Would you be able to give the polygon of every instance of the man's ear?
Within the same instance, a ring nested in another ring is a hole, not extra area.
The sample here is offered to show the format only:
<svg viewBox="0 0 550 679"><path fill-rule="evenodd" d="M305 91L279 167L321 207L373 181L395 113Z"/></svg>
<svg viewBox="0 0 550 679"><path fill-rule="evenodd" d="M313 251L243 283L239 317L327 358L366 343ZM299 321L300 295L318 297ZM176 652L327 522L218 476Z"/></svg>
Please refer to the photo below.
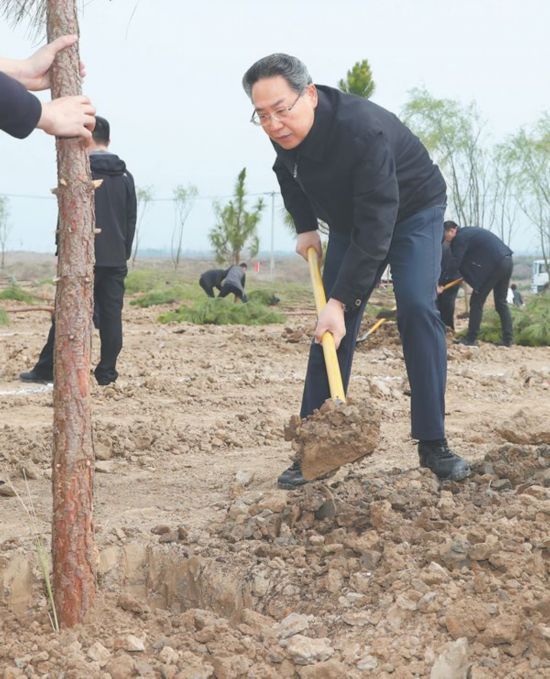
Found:
<svg viewBox="0 0 550 679"><path fill-rule="evenodd" d="M314 108L316 108L318 104L318 93L315 85L313 84L309 84L306 89L307 94L309 97L312 103Z"/></svg>

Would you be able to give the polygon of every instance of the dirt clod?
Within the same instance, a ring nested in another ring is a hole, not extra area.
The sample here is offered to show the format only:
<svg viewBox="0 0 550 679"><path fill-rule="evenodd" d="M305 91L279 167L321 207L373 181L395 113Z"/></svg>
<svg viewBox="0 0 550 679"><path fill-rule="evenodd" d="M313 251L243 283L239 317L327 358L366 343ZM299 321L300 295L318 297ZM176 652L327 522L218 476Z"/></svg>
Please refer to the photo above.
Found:
<svg viewBox="0 0 550 679"><path fill-rule="evenodd" d="M360 404L349 401L345 404L329 399L309 417L302 419L294 415L285 429L285 439L291 442L304 477L309 480L319 478L343 465L360 459L373 453L379 443L380 431L380 411L372 404Z"/></svg>

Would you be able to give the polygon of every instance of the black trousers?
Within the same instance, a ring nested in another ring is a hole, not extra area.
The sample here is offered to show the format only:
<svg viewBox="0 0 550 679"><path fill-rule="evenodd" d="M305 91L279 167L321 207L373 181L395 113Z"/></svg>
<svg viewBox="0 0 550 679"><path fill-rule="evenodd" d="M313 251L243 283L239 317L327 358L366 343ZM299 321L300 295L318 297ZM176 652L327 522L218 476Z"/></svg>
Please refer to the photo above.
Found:
<svg viewBox="0 0 550 679"><path fill-rule="evenodd" d="M245 302L248 300L243 290L230 282L223 284L220 291L219 297L223 298L230 294L234 294L237 298Z"/></svg>
<svg viewBox="0 0 550 679"><path fill-rule="evenodd" d="M395 225L394 233L387 260L391 266L397 305L397 319L411 392L411 438L423 440L442 439L445 435L444 418L447 359L445 329L435 305L436 288L440 273L444 207L439 206L426 209ZM330 397L328 379L321 345L311 343L300 417L307 417ZM351 308L345 312L346 333L337 352L344 386L347 393L357 336L366 302L373 289L367 290L361 306ZM350 242L349 236L330 231L323 273L324 287L328 298L336 281L340 267ZM386 262L381 262L379 277L386 267Z"/></svg>
<svg viewBox="0 0 550 679"><path fill-rule="evenodd" d="M94 371L95 376L99 384L106 384L117 380L116 362L122 347L122 311L125 286L124 282L127 274L127 267L100 267L96 266L94 272L94 326L99 329L100 337L100 360ZM44 379L53 379L55 324L52 322L46 343L33 370Z"/></svg>
<svg viewBox="0 0 550 679"><path fill-rule="evenodd" d="M482 317L483 306L489 294L493 290L495 308L500 317L503 343L511 343L513 339L513 328L511 315L507 301L507 295L513 268L512 256L505 256L501 260L484 286L478 291L473 291L470 301L469 323L467 336L468 340L475 341L479 333Z"/></svg>
<svg viewBox="0 0 550 679"><path fill-rule="evenodd" d="M207 296L212 298L215 297L214 292L214 288L215 286L207 282L201 274L201 276L199 280L199 284L200 286L207 295Z"/></svg>
<svg viewBox="0 0 550 679"><path fill-rule="evenodd" d="M454 330L454 316L456 299L460 285L457 285L444 291L437 297L436 304L441 316L442 320L446 326Z"/></svg>

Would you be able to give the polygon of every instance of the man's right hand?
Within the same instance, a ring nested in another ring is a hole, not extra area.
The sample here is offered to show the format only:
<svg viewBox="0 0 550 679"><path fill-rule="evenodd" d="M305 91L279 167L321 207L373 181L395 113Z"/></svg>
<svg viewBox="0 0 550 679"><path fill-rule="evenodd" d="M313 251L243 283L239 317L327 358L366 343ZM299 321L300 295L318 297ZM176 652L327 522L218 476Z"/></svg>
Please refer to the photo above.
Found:
<svg viewBox="0 0 550 679"><path fill-rule="evenodd" d="M62 97L42 104L42 114L37 126L48 134L59 137L82 137L90 140L95 124L95 109L87 97L79 96Z"/></svg>
<svg viewBox="0 0 550 679"><path fill-rule="evenodd" d="M321 242L318 230L314 230L298 234L296 245L296 252L307 261L308 257L307 253L308 249L312 247L316 250L319 262L320 264L322 261L323 255Z"/></svg>

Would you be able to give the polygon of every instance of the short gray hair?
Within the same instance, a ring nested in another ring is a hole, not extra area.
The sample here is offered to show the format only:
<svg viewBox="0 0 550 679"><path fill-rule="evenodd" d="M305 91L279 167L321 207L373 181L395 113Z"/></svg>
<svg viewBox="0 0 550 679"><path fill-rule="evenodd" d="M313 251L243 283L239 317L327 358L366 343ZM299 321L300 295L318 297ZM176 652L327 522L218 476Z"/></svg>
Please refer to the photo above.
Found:
<svg viewBox="0 0 550 679"><path fill-rule="evenodd" d="M302 92L308 85L312 83L312 79L305 65L298 58L282 53L274 53L263 58L255 62L246 72L243 77L242 82L243 88L250 99L253 85L261 79L278 76L282 76L293 90L297 92Z"/></svg>

